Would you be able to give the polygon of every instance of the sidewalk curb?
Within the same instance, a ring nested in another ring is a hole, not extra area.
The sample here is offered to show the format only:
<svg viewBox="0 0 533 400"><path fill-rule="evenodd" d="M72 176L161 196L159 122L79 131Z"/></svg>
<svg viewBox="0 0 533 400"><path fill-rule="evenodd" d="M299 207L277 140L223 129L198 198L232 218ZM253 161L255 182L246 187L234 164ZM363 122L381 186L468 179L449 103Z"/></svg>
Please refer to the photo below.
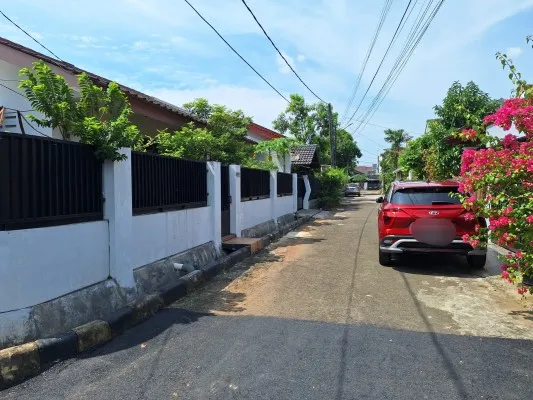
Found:
<svg viewBox="0 0 533 400"><path fill-rule="evenodd" d="M104 320L95 320L74 328L54 337L39 339L35 341L0 350L0 391L38 374L48 367L56 362L72 358L86 351L105 344L128 329L148 319L163 307L176 301L193 291L204 282L211 279L224 270L247 258L251 255L249 247L245 247L223 257L202 269L196 270L179 279L176 283L169 284L163 287L158 292L140 298L124 307L113 312ZM306 223L312 219L313 215L306 215L288 224L280 230L261 238L264 247L277 240L292 230Z"/></svg>

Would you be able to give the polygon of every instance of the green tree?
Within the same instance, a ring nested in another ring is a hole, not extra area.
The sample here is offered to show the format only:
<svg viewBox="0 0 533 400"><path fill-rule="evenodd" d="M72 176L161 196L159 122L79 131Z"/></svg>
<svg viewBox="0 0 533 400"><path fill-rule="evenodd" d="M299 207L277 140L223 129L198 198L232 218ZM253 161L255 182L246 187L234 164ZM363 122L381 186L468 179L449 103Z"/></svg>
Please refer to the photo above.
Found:
<svg viewBox="0 0 533 400"><path fill-rule="evenodd" d="M203 143L209 143L212 147L210 151L204 150L205 156L197 159L207 159L219 161L225 163L245 164L251 158L254 152L253 145L246 141L246 136L248 131L248 127L252 121L251 117L246 116L242 110L230 110L226 106L214 104L212 106L206 99L200 98L183 105L186 110L193 115L206 120L207 124L206 132L202 132ZM189 126L177 131L170 135L189 137L191 126ZM184 151L184 157L191 158L198 157L199 153L195 150L188 151L186 148ZM176 139L170 143L182 143L182 139ZM180 130L184 130L183 134ZM179 151L176 147L175 151Z"/></svg>
<svg viewBox="0 0 533 400"><path fill-rule="evenodd" d="M343 129L338 129L336 137L336 162L338 167L345 168L349 173L353 173L356 165L356 159L361 157L362 153L350 133Z"/></svg>
<svg viewBox="0 0 533 400"><path fill-rule="evenodd" d="M260 142L255 147L255 151L256 159L258 155L259 156L266 155L267 162L272 162L274 155L279 159L282 165L282 172L291 172L289 171L285 171L284 167L290 154L290 150L296 145L300 144L296 139L288 137L283 138L278 138L273 140ZM274 168L273 169L277 168L277 165L273 164Z"/></svg>
<svg viewBox="0 0 533 400"><path fill-rule="evenodd" d="M398 169L398 161L402 150L404 146L411 138L403 129L399 129L395 130L391 129L387 129L384 131L385 137L385 142L390 143L390 147L388 155L390 159L393 169Z"/></svg>
<svg viewBox="0 0 533 400"><path fill-rule="evenodd" d="M92 80L84 73L78 76L78 85L80 89L80 97L77 102L74 97L74 92L63 77L56 74L42 60L33 64L33 69L24 68L20 70L20 75L25 78L19 83L19 87L23 89L34 110L41 112L46 117L42 118L28 116L40 126L59 130L64 139L69 139L72 135L80 138L82 142L95 146L95 153L99 159L117 161L126 158L118 150L123 147L135 147L140 141L140 134L138 128L130 123L129 117L133 113L126 96L117 83L111 82L106 89L93 84Z"/></svg>
<svg viewBox="0 0 533 400"><path fill-rule="evenodd" d="M464 87L456 80L448 90L442 104L434 107L435 113L440 119L440 123L444 128L456 130L475 127L481 124L484 117L496 111L500 105L499 101L493 99L486 93L482 91L474 82L470 81Z"/></svg>
<svg viewBox="0 0 533 400"><path fill-rule="evenodd" d="M494 112L499 106L499 101L493 99L473 82L469 82L464 87L458 82L454 82L448 91L441 105L434 106L435 113L439 118L430 122L426 133L408 144L406 149L399 159L399 164L405 172L412 170L419 176L433 180L441 180L455 177L459 174L462 150L465 145L464 142L456 140L457 132L466 129L475 129L478 133L479 143L483 143L486 139L483 121L484 117Z"/></svg>
<svg viewBox="0 0 533 400"><path fill-rule="evenodd" d="M281 113L273 123L273 127L281 133L294 137L298 142L306 144L314 144L318 145L321 161L325 164L331 164L330 122L329 118L328 105L324 103L308 104L301 95L293 94L290 97L290 102L285 111ZM338 166L343 168L352 169L355 163L355 158L361 157L361 153L351 134L340 128L339 123L338 113L332 110L332 127L336 129L337 133L337 162Z"/></svg>
<svg viewBox="0 0 533 400"><path fill-rule="evenodd" d="M421 137L411 140L407 144L405 148L401 153L398 162L398 164L404 173L413 172L416 177L420 179L424 179L428 176L425 169L426 165L426 153L429 149L429 142L427 136L421 136Z"/></svg>
<svg viewBox="0 0 533 400"><path fill-rule="evenodd" d="M290 94L290 102L285 111L281 113L275 121L273 121L273 128L285 135L290 135L300 142L307 144L312 143L312 140L315 135L315 122L312 116L313 110L313 106L306 103L302 95L295 94Z"/></svg>

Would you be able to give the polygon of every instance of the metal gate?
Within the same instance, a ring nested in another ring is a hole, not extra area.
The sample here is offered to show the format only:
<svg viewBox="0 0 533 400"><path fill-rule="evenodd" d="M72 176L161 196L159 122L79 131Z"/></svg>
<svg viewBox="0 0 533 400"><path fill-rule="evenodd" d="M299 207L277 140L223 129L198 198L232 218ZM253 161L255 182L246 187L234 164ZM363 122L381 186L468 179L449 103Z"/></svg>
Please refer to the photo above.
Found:
<svg viewBox="0 0 533 400"><path fill-rule="evenodd" d="M221 167L221 224L222 236L230 235L230 210L231 198L230 193L229 166L223 164Z"/></svg>
<svg viewBox="0 0 533 400"><path fill-rule="evenodd" d="M305 194L306 191L305 184L303 176L298 176L297 195L297 208L298 210L303 209L303 201Z"/></svg>

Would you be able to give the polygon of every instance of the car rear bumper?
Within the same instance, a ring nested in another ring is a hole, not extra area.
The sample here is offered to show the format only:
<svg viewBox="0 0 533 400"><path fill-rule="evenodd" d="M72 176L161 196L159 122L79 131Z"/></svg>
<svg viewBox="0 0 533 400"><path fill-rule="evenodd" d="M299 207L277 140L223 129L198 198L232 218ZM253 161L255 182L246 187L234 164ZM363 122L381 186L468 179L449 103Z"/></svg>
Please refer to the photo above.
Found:
<svg viewBox="0 0 533 400"><path fill-rule="evenodd" d="M418 241L412 237L404 236L385 236L380 242L380 251L393 254L410 253L448 253L466 255L486 255L486 249L473 249L469 244L464 242L461 238L454 239L449 245L441 247L427 244Z"/></svg>

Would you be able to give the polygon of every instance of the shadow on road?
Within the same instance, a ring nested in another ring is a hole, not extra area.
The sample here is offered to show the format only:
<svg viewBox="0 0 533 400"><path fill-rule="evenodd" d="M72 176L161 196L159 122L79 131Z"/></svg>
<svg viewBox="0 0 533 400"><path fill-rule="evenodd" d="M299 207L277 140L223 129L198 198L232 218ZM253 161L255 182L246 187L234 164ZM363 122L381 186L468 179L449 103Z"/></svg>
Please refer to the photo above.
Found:
<svg viewBox="0 0 533 400"><path fill-rule="evenodd" d="M206 318L204 314L175 309L163 318L156 317L132 330L84 358L57 365L47 372L3 393L8 399L31 400L90 399L95 400L120 399L342 399L531 399L533 395L533 380L529 366L533 351L531 341L407 331L360 324L339 324L253 316L218 316ZM344 369L341 379L342 391L338 389L340 371L339 358L344 335L346 349ZM139 346L156 334L160 335L143 348ZM174 328L164 330L170 323Z"/></svg>
<svg viewBox="0 0 533 400"><path fill-rule="evenodd" d="M498 275L498 273L487 268L483 269L474 269L468 266L465 257L447 254L411 254L404 254L392 267L399 272L410 274L428 275L448 277L477 278Z"/></svg>

